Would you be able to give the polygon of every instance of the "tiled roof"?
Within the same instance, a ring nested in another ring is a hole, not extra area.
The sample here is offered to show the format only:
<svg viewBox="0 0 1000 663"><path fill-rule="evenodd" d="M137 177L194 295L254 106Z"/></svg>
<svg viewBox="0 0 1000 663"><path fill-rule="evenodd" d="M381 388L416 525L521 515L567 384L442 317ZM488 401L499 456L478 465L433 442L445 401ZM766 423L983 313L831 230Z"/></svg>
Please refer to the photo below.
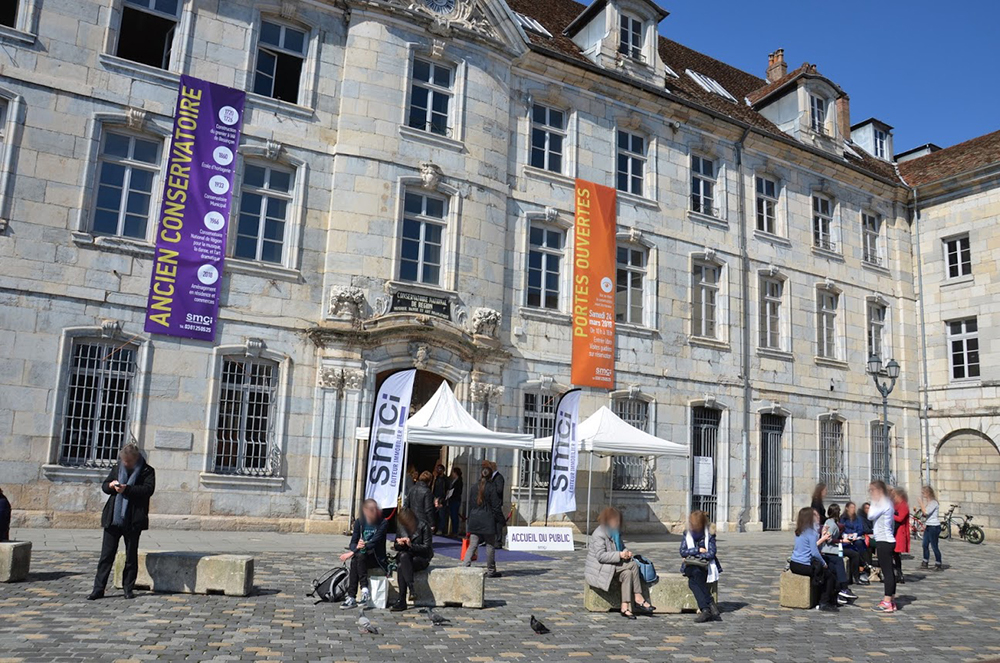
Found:
<svg viewBox="0 0 1000 663"><path fill-rule="evenodd" d="M680 77L667 79L667 91L760 130L779 136L786 137L774 124L744 102L744 98L761 97L777 88L765 80L736 68L661 36L658 47L660 58ZM562 33L586 8L574 0L506 0L509 7L538 21L551 33L552 38L533 32L526 33L535 47L552 51L585 64L592 64L572 40ZM857 149L858 157L848 152L845 156L846 161L884 179L899 180L890 164L866 154L863 150ZM726 88L739 102L735 103L715 94L707 91L684 73L688 69L709 76ZM809 73L796 70L783 79L791 77L797 73Z"/></svg>
<svg viewBox="0 0 1000 663"><path fill-rule="evenodd" d="M899 163L899 170L906 183L912 186L919 186L971 171L1000 162L1000 131L996 131L932 153L921 157Z"/></svg>

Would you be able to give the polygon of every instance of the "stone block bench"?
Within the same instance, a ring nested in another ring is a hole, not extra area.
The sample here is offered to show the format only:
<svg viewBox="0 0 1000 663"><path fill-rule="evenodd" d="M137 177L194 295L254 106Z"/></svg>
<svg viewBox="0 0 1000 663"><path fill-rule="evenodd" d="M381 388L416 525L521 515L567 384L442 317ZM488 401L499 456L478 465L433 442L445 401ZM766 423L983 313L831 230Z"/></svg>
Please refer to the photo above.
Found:
<svg viewBox="0 0 1000 663"><path fill-rule="evenodd" d="M483 568L449 567L434 567L432 561L432 566L426 570L414 573L414 591L408 599L416 605L433 607L456 606L480 609L485 606L485 580ZM390 606L398 597L398 588L396 584L396 575L392 574L389 580L388 602ZM379 573L373 570L372 575Z"/></svg>
<svg viewBox="0 0 1000 663"><path fill-rule="evenodd" d="M813 585L811 577L792 573L789 569L780 575L780 605L787 608L810 609L816 606L819 598L820 588Z"/></svg>
<svg viewBox="0 0 1000 663"><path fill-rule="evenodd" d="M689 589L687 577L679 574L661 575L657 583L645 589L644 594L649 602L656 607L657 613L668 613L672 614L698 610L696 599ZM586 610L593 612L604 612L620 610L621 600L620 583L615 578L607 592L592 587L584 582L584 603ZM718 601L718 582L707 585L714 599Z"/></svg>
<svg viewBox="0 0 1000 663"><path fill-rule="evenodd" d="M26 580L29 575L32 546L32 542L9 541L11 542L0 542L0 583L18 582Z"/></svg>
<svg viewBox="0 0 1000 663"><path fill-rule="evenodd" d="M201 594L223 594L229 596L248 596L253 589L254 571L254 558L246 555L216 554L184 552L139 551L138 556L138 572L136 588L162 592ZM121 589L125 551L119 551L114 567L114 586Z"/></svg>

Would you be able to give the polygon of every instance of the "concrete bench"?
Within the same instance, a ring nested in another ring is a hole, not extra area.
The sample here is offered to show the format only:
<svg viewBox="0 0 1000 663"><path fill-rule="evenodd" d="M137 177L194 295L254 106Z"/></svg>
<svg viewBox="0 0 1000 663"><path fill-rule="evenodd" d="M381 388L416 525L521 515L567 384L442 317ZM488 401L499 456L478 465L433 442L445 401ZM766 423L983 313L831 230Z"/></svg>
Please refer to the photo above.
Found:
<svg viewBox="0 0 1000 663"><path fill-rule="evenodd" d="M810 576L799 575L787 570L780 575L780 605L787 608L810 609L816 606L819 600L820 588L814 585Z"/></svg>
<svg viewBox="0 0 1000 663"><path fill-rule="evenodd" d="M414 605L435 607L454 606L480 609L484 607L485 583L484 570L480 568L467 567L434 567L432 561L432 566L426 570L414 573L414 590L408 598ZM398 597L398 588L396 584L396 574L392 574L389 580L388 602L390 606ZM372 575L379 573L373 570Z"/></svg>
<svg viewBox="0 0 1000 663"><path fill-rule="evenodd" d="M162 592L201 594L223 594L229 596L248 596L253 589L254 571L254 558L246 555L214 554L191 552L181 552L139 551L138 556L138 572L136 588ZM121 589L125 557L124 551L119 551L114 568L114 586Z"/></svg>
<svg viewBox="0 0 1000 663"><path fill-rule="evenodd" d="M0 583L18 582L26 580L29 575L32 546L32 542L21 542L11 541L9 542L0 542Z"/></svg>
<svg viewBox="0 0 1000 663"><path fill-rule="evenodd" d="M660 575L659 581L650 587L644 587L644 595L655 608L658 613L678 613L698 610L696 599L688 587L688 578L680 574ZM584 605L587 610L593 612L619 611L621 604L621 585L615 577L608 591L599 590L584 582ZM714 599L718 601L718 582L707 585Z"/></svg>

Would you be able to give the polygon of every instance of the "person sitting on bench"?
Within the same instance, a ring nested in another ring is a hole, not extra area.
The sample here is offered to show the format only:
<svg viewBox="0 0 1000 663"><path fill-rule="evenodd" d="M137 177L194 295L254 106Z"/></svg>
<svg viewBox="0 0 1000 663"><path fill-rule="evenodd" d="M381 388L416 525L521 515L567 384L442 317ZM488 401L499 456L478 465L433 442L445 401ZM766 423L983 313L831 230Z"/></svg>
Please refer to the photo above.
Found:
<svg viewBox="0 0 1000 663"><path fill-rule="evenodd" d="M341 561L349 563L349 582L347 592L347 597L341 605L342 609L355 608L358 604L356 597L360 585L362 589L360 604L366 607L370 600L370 594L368 586L368 570L377 566L387 570L386 547L386 538L387 522L383 517L382 511L375 499L366 499L362 505L362 516L355 520L352 537L349 546L349 551L340 556Z"/></svg>
<svg viewBox="0 0 1000 663"><path fill-rule="evenodd" d="M590 537L585 568L585 579L590 586L603 591L608 591L614 578L619 580L621 588L621 599L620 612L623 617L634 620L635 613L650 614L656 609L646 601L642 593L641 577L632 552L625 547L621 534L623 520L621 512L613 507L606 507L598 517L599 524ZM633 599L635 606L632 610Z"/></svg>
<svg viewBox="0 0 1000 663"><path fill-rule="evenodd" d="M414 512L408 509L402 509L397 516L398 532L392 548L397 551L397 581L399 593L398 599L389 609L394 612L406 611L407 606L407 593L413 593L415 572L427 569L433 556L432 535L428 526L425 522L418 520Z"/></svg>

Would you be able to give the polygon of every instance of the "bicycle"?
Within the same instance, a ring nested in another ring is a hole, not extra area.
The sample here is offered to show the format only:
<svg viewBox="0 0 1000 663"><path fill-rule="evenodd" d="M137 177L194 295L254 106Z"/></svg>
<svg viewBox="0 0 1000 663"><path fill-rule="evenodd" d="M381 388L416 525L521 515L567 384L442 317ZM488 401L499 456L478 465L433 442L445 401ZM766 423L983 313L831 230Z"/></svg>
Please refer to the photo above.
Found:
<svg viewBox="0 0 1000 663"><path fill-rule="evenodd" d="M912 539L921 540L926 528L926 522L921 519L925 516L919 508L915 508L913 512L910 515L910 521L909 521Z"/></svg>
<svg viewBox="0 0 1000 663"><path fill-rule="evenodd" d="M958 536L975 545L981 544L985 539L985 532L980 526L972 524L973 516L969 515L961 516L955 516L954 513L958 505L952 504L942 520L942 529L940 535L940 539L950 539L952 534L952 524L958 525Z"/></svg>

